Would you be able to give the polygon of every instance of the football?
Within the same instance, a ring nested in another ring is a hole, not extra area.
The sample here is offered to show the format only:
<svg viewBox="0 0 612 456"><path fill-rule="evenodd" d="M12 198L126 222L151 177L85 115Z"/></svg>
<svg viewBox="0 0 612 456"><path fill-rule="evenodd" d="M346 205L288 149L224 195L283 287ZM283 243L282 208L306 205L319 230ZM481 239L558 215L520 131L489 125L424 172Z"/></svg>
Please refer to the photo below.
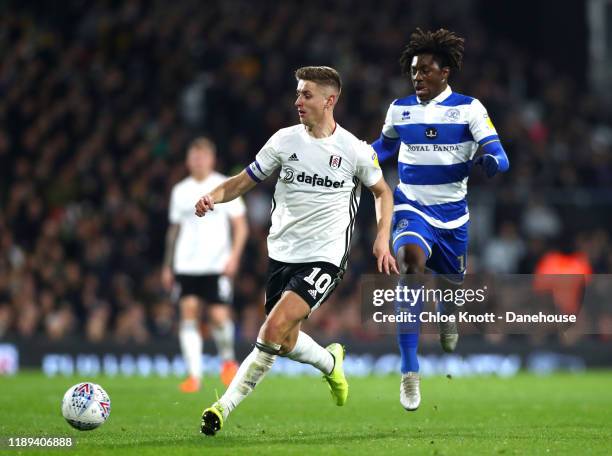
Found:
<svg viewBox="0 0 612 456"><path fill-rule="evenodd" d="M83 431L94 429L105 423L110 414L111 406L110 397L100 385L89 382L85 382L74 385L67 390L63 398L61 408L63 416L70 425L76 429Z"/></svg>

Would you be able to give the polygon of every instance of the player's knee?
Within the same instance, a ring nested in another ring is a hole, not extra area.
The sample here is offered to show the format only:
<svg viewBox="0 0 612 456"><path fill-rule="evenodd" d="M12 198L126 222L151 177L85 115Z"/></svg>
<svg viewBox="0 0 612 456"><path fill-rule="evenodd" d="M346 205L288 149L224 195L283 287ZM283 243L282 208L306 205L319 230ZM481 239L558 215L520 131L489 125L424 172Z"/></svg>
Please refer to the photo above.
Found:
<svg viewBox="0 0 612 456"><path fill-rule="evenodd" d="M401 274L423 274L425 271L426 256L420 247L414 244L408 244L399 249L397 256L398 263Z"/></svg>
<svg viewBox="0 0 612 456"><path fill-rule="evenodd" d="M198 312L199 308L197 298L191 296L187 296L181 299L180 305L181 315L181 319L186 320L192 320L198 318Z"/></svg>
<svg viewBox="0 0 612 456"><path fill-rule="evenodd" d="M214 305L210 307L209 314L210 320L213 326L217 327L221 327L230 317L229 310L227 306L221 305Z"/></svg>

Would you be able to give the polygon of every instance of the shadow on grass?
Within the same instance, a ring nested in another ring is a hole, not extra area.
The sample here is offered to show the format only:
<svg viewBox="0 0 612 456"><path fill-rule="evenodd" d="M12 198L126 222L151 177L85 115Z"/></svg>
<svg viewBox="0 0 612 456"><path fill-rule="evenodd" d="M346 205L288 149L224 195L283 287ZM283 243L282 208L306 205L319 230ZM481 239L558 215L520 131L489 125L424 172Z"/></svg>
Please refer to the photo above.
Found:
<svg viewBox="0 0 612 456"><path fill-rule="evenodd" d="M358 431L346 432L339 430L332 432L304 432L303 434L281 435L276 428L268 433L260 427L244 427L237 431L235 427L226 433L221 432L218 436L208 437L200 434L180 435L160 435L155 438L135 439L129 442L103 443L105 447L115 448L162 447L184 447L230 449L277 446L281 447L302 446L332 446L340 448L344 445L353 448L355 444L379 442L382 448L385 441L392 440L396 442L404 440L418 444L440 442L451 440L489 441L493 438L513 441L540 440L548 439L532 427L528 430L521 426L509 429L504 433L471 429L435 430L413 426L391 428L387 431L364 428ZM567 441L580 440L580 436L565 436ZM90 442L90 446L98 446L97 443Z"/></svg>
<svg viewBox="0 0 612 456"><path fill-rule="evenodd" d="M140 439L136 441L107 444L103 445L113 448L134 448L143 446L166 447L189 446L227 448L279 445L320 445L325 446L329 445L340 446L344 443L354 444L361 442L391 439L412 438L403 432L390 430L386 432L362 432L358 433L336 432L325 433L321 432L305 433L301 435L285 436L277 434L267 434L260 429L244 430L244 435L237 435L233 433L223 434L213 437L209 437L202 435L178 437L165 436L149 439Z"/></svg>
<svg viewBox="0 0 612 456"><path fill-rule="evenodd" d="M465 439L484 440L492 438L489 434L467 429L463 432L449 432L445 430L433 431L429 429L406 428L402 429L398 428L383 431L365 428L358 432L345 432L341 431L329 432L316 432L299 434L281 435L276 431L267 433L260 428L245 428L238 436L234 428L224 435L223 431L213 438L202 435L176 436L162 435L156 438L145 438L127 442L113 442L111 448L134 448L146 446L151 446L159 448L168 447L185 447L233 449L260 447L268 447L272 445L287 446L319 446L326 447L331 446L342 448L345 444L349 447L353 447L357 444L366 442L371 443L378 441L382 444L389 440L400 441L405 439L417 443L428 443L448 439Z"/></svg>

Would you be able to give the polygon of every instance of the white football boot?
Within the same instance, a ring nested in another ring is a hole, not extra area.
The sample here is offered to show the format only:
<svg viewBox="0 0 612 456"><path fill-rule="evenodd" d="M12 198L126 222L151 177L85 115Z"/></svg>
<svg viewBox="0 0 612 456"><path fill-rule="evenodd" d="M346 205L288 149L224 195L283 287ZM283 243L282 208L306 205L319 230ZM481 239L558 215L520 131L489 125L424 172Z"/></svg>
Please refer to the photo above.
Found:
<svg viewBox="0 0 612 456"><path fill-rule="evenodd" d="M417 410L421 402L420 387L420 377L418 372L409 372L402 375L400 386L400 404L408 411L413 411Z"/></svg>

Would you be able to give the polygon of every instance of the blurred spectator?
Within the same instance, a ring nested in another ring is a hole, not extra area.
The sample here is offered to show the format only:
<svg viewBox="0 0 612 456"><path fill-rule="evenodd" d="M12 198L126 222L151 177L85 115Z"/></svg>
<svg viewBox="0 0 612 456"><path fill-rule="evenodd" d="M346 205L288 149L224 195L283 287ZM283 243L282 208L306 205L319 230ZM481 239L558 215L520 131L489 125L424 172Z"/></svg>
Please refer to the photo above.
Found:
<svg viewBox="0 0 612 456"><path fill-rule="evenodd" d="M524 241L520 238L515 224L506 220L502 225L499 231L499 235L488 242L485 248L481 259L487 272L494 273L512 273L517 272L519 263L525 252Z"/></svg>
<svg viewBox="0 0 612 456"><path fill-rule="evenodd" d="M528 238L540 238L545 239L556 238L560 234L562 227L561 222L559 218L552 209L536 199L530 200L523 215L522 225L523 231Z"/></svg>
<svg viewBox="0 0 612 456"><path fill-rule="evenodd" d="M593 271L587 255L572 248L572 242L567 240L561 240L559 249L548 252L541 258L536 267L535 274L535 290L541 292L548 292L552 294L554 303L558 310L565 314L577 314L583 301L585 285L591 281L589 277Z"/></svg>

